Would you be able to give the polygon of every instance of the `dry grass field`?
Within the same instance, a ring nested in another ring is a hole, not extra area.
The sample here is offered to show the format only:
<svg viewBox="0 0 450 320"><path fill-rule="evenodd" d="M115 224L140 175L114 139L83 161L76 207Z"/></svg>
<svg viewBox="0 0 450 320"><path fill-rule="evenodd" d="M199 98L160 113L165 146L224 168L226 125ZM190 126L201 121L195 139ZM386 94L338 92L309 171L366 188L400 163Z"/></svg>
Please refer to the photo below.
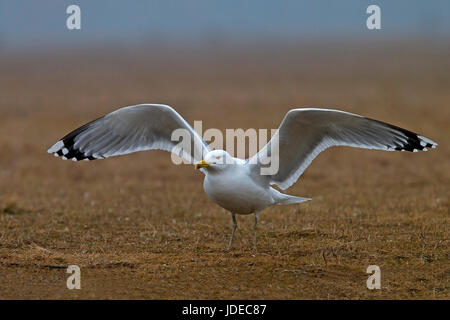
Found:
<svg viewBox="0 0 450 320"><path fill-rule="evenodd" d="M395 299L448 299L450 295L449 233L450 153L450 47L446 45L401 43L381 46L351 44L325 45L312 43L307 45L266 46L262 44L184 49L168 46L157 51L116 48L11 54L3 51L0 69L0 299ZM234 248L224 253L231 228L230 215L208 199L202 188L203 175L189 166L173 166L169 154L161 151L145 152L104 160L77 163L59 160L46 153L47 148L68 132L86 122L122 106L147 102L168 104L174 107L192 124L194 120L203 120L203 128L277 128L285 113L293 107L320 107L337 108L389 122L417 132L438 142L437 150L419 153L370 151L347 148L331 149L320 155L288 193L314 199L306 204L268 208L260 214L258 253L254 256L252 248L252 216L239 216ZM73 264L81 267L81 290L68 290L66 267ZM381 290L368 290L366 269L370 264L381 267Z"/></svg>

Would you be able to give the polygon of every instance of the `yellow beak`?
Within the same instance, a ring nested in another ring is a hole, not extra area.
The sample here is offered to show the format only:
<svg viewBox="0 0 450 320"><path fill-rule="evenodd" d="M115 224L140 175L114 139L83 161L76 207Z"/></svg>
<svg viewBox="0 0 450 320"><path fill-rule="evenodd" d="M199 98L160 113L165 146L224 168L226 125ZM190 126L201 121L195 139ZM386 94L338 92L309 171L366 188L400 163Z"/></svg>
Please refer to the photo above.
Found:
<svg viewBox="0 0 450 320"><path fill-rule="evenodd" d="M210 166L210 163L209 163L204 160L202 160L200 161L195 164L195 168L198 169L208 167Z"/></svg>

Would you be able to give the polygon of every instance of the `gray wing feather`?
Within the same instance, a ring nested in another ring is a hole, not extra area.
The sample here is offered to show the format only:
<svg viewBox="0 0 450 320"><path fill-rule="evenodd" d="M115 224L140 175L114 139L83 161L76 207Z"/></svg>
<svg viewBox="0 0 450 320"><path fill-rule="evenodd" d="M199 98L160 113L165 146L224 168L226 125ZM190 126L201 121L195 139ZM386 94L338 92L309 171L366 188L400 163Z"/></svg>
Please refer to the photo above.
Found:
<svg viewBox="0 0 450 320"><path fill-rule="evenodd" d="M279 169L276 174L269 176L270 183L277 185L282 189L287 189L296 181L319 153L333 146L348 146L369 149L374 149L390 151L425 151L429 148L434 148L438 145L431 140L396 126L350 113L336 110L311 108L289 110L275 135L263 149L251 159L250 163L258 163L252 168L257 169L261 167L260 163L267 163L269 155L273 158L276 154L271 154L271 145L276 144L274 151L278 146Z"/></svg>
<svg viewBox="0 0 450 320"><path fill-rule="evenodd" d="M175 150L177 154L190 163L194 163L202 159L204 154L209 151L207 144L179 114L172 108L166 105L148 104L143 104L134 106L124 107L86 124L68 134L50 148L48 152L67 159L77 160L92 160L127 154L139 151L154 149L159 149L172 152L179 142L170 140L175 129L184 129L189 135L190 141L183 141L183 148Z"/></svg>

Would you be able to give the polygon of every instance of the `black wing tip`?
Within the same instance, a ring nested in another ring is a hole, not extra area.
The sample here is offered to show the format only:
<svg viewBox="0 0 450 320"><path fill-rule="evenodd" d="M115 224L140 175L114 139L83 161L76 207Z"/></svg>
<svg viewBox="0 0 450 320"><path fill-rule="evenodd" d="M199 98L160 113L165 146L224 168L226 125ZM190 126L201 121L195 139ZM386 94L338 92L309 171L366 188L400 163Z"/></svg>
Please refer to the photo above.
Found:
<svg viewBox="0 0 450 320"><path fill-rule="evenodd" d="M92 124L100 119L105 118L102 116L85 124L69 133L47 150L48 153L53 153L55 157L60 157L64 160L70 159L73 161L102 159L103 157L100 156L96 157L92 155L86 155L83 151L74 148L75 141L74 140L79 134L83 132Z"/></svg>
<svg viewBox="0 0 450 320"><path fill-rule="evenodd" d="M413 132L397 126L377 120L369 118L368 119L379 123L382 125L387 126L395 131L399 132L405 139L406 137L406 142L397 142L393 145L387 145L387 150L400 151L416 152L421 151L427 151L431 148L432 149L437 148L438 144L430 139Z"/></svg>
<svg viewBox="0 0 450 320"><path fill-rule="evenodd" d="M433 149L437 147L437 143L427 138L405 129L394 126L390 126L399 131L404 135L405 135L407 139L406 143L401 144L395 146L394 150L399 151L417 152L420 151L428 151L428 149Z"/></svg>
<svg viewBox="0 0 450 320"><path fill-rule="evenodd" d="M82 132L86 129L86 125L73 131L54 144L51 148L48 149L47 153L53 153L55 157L61 157L64 161L69 159L73 161L87 160L93 160L98 159L91 155L87 155L80 150L74 147L75 142L74 139Z"/></svg>
<svg viewBox="0 0 450 320"><path fill-rule="evenodd" d="M430 139L427 138L416 133L394 125L374 119L370 118L365 118L374 121L382 125L382 126L386 126L401 134L405 139L406 137L406 142L397 142L393 145L387 145L387 150L396 151L404 151L413 152L424 151L428 151L429 148L433 149L437 148L438 144Z"/></svg>
<svg viewBox="0 0 450 320"><path fill-rule="evenodd" d="M66 160L79 161L84 160L88 161L89 160L96 160L97 158L91 155L87 156L81 151L77 149L74 149L73 139L71 140L60 140L46 152L51 153L56 157L61 157L61 159Z"/></svg>

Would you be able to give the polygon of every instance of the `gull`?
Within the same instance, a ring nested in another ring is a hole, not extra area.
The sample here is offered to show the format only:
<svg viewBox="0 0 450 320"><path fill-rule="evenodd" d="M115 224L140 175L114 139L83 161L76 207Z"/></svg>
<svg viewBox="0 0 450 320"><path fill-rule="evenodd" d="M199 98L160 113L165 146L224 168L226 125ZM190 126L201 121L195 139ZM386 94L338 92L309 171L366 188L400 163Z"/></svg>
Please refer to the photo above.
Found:
<svg viewBox="0 0 450 320"><path fill-rule="evenodd" d="M236 215L254 214L253 245L256 251L257 226L259 213L269 206L301 203L312 199L283 194L272 186L285 190L295 183L316 156L321 152L333 146L344 146L391 151L425 151L429 148L436 148L437 144L431 140L408 130L383 122L347 112L337 110L316 108L302 108L290 110L285 116L279 128L272 138L257 154L246 160L233 157L224 150L211 150L208 145L192 127L170 106L159 104L142 104L121 108L86 124L71 132L47 150L58 157L75 161L101 159L146 150L157 149L173 152L205 174L203 186L205 192L211 200L231 213L232 221L232 230L227 251L231 249L235 232L237 227ZM189 133L190 144L194 147L190 149L177 148L177 141L172 141L172 133L178 129L182 129ZM271 150L277 150L276 156L279 162L278 170L272 174L266 175L261 174L261 169L268 159Z"/></svg>

